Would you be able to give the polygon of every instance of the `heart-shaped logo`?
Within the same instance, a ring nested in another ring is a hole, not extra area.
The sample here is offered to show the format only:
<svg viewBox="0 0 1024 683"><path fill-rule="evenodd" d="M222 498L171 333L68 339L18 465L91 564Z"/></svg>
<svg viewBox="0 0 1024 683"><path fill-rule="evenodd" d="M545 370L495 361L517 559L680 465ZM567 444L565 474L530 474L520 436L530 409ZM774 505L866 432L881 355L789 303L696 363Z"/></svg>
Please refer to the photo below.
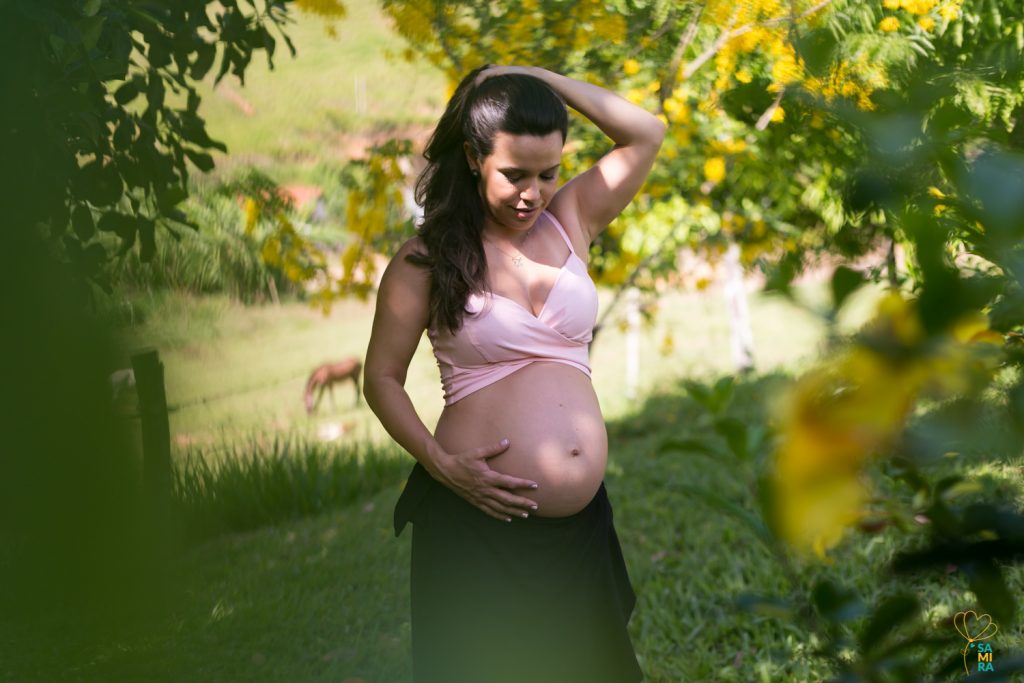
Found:
<svg viewBox="0 0 1024 683"><path fill-rule="evenodd" d="M968 611L958 612L954 617L954 625L959 633L970 643L980 640L986 639L994 635L998 631L998 627L992 620L989 614L984 614L979 617L973 610Z"/></svg>
<svg viewBox="0 0 1024 683"><path fill-rule="evenodd" d="M993 621L990 615L984 614L979 617L973 610L959 612L954 616L953 623L958 632L968 641L963 651L965 672L970 673L966 663L966 655L969 649L975 648L974 643L991 637L998 631L998 627Z"/></svg>

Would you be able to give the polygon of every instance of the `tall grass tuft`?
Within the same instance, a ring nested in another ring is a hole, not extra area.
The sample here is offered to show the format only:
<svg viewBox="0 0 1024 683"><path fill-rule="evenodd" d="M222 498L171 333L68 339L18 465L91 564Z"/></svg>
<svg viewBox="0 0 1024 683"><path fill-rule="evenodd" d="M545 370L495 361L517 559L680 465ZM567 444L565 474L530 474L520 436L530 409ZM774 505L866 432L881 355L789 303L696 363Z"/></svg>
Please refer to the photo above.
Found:
<svg viewBox="0 0 1024 683"><path fill-rule="evenodd" d="M172 496L183 542L190 545L226 533L248 530L322 512L349 504L400 482L414 463L394 444L386 446L356 442L336 445L305 441L293 436L275 437L272 444L251 436L244 444L233 442L210 449L194 448L174 463Z"/></svg>

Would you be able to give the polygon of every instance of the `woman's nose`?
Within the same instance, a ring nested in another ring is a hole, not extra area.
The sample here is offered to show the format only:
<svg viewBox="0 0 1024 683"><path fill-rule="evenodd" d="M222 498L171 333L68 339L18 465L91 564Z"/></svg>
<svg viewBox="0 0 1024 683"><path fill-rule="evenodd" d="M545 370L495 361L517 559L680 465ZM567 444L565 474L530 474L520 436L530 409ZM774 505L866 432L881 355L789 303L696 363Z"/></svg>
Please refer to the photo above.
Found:
<svg viewBox="0 0 1024 683"><path fill-rule="evenodd" d="M526 201L533 201L540 198L540 191L537 184L532 182L524 188L521 193L521 198Z"/></svg>

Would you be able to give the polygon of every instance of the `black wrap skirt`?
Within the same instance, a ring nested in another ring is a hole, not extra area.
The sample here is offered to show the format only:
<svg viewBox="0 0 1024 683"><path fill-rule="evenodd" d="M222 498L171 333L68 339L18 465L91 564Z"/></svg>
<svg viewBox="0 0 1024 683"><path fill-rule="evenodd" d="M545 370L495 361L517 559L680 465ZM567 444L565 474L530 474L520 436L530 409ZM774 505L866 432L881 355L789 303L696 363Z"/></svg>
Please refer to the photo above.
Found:
<svg viewBox="0 0 1024 683"><path fill-rule="evenodd" d="M411 567L411 608L414 683L634 683L643 679L626 627L636 600L613 523L612 509L603 483L587 507L571 516L515 518L509 523L489 516L431 477L420 463L415 465L395 508L395 532L397 537L409 521L414 524Z"/></svg>

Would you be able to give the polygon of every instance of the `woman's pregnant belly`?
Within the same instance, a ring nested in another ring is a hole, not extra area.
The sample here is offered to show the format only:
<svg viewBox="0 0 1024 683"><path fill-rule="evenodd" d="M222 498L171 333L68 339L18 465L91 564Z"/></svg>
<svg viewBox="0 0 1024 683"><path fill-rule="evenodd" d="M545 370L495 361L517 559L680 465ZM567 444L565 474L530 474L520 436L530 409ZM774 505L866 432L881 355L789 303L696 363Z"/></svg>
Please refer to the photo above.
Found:
<svg viewBox="0 0 1024 683"><path fill-rule="evenodd" d="M496 443L505 437L511 441L508 449L486 461L493 470L538 482L538 489L519 489L512 491L538 502L538 509L530 514L551 517L569 516L583 509L595 495L603 479L607 460L607 434L597 398L589 377L576 368L561 363L537 361L445 408L433 436L447 452L454 453Z"/></svg>

